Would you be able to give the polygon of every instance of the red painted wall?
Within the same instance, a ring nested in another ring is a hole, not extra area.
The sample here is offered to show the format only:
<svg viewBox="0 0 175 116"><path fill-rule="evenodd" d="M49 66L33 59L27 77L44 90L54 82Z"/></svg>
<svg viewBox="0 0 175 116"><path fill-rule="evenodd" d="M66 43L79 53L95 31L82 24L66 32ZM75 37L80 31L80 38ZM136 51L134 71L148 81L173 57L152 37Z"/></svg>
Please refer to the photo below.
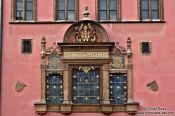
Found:
<svg viewBox="0 0 175 116"><path fill-rule="evenodd" d="M133 92L135 101L139 101L140 105L139 111L143 111L143 108L148 107L165 107L169 111L174 111L175 115L175 104L174 99L175 93L174 88L175 90L175 54L175 50L174 46L175 42L175 15L172 14L175 9L175 0L164 0L164 13L165 23L104 23L102 24L108 33L111 42L119 41L121 46L126 46L126 40L129 35L132 40L132 47L134 55L133 57L134 63L133 86L134 92ZM11 0L4 0L3 4L4 6L3 21L3 46L2 69L2 94L1 98L2 102L1 107L1 116L38 116L35 110L34 106L34 102L39 101L40 97L40 45L41 39L44 35L47 40L49 47L54 41L63 42L63 37L65 32L71 24L62 23L50 24L10 24L11 18ZM37 0L37 21L53 21L53 0ZM138 9L137 0L122 0L122 20L138 20ZM95 20L95 4L95 0L79 0L79 16L82 20L82 12L85 4L88 4L91 19ZM28 55L26 54L21 54L21 39L32 39L33 49L33 53ZM152 52L150 56L145 56L141 55L140 50L140 41L151 41L152 45ZM156 80L159 85L159 92L152 92L146 85L153 80ZM18 80L22 81L27 85L22 92L19 93L15 92L15 85ZM127 113L114 113L111 115L120 116L127 116ZM46 116L57 116L59 113L47 113ZM90 115L97 116L101 116L104 114L98 113L93 113ZM83 114L77 114L71 113L75 116ZM84 113L83 116L88 115ZM60 116L63 114L59 114Z"/></svg>

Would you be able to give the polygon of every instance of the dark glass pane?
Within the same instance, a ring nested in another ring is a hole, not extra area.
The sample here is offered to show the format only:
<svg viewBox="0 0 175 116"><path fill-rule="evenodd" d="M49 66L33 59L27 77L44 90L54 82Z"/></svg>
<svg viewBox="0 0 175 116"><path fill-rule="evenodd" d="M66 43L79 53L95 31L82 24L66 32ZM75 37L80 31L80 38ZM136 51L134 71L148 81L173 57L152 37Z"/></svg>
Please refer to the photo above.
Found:
<svg viewBox="0 0 175 116"><path fill-rule="evenodd" d="M154 10L158 10L158 0L151 0L151 9Z"/></svg>
<svg viewBox="0 0 175 116"><path fill-rule="evenodd" d="M23 10L23 2L21 1L17 1L17 5L16 3L17 7L16 9L19 10Z"/></svg>
<svg viewBox="0 0 175 116"><path fill-rule="evenodd" d="M117 0L111 0L109 1L110 3L110 10L116 10L117 9L117 5L116 7L117 3L116 4Z"/></svg>
<svg viewBox="0 0 175 116"><path fill-rule="evenodd" d="M127 102L127 79L126 74L111 74L110 77L110 100L111 104L123 104Z"/></svg>
<svg viewBox="0 0 175 116"><path fill-rule="evenodd" d="M100 10L107 10L107 0L100 0Z"/></svg>
<svg viewBox="0 0 175 116"><path fill-rule="evenodd" d="M75 0L68 0L68 10L75 10Z"/></svg>
<svg viewBox="0 0 175 116"><path fill-rule="evenodd" d="M23 20L23 11L22 10L18 10L16 13L16 20Z"/></svg>
<svg viewBox="0 0 175 116"><path fill-rule="evenodd" d="M61 10L65 10L65 0L58 0L57 5L58 8L56 9Z"/></svg>
<svg viewBox="0 0 175 116"><path fill-rule="evenodd" d="M151 12L151 15L152 19L159 19L158 13L159 14L158 10L155 10Z"/></svg>
<svg viewBox="0 0 175 116"><path fill-rule="evenodd" d="M142 17L140 18L144 19L148 19L149 18L148 14L148 10L142 10L141 12L142 16L141 14Z"/></svg>
<svg viewBox="0 0 175 116"><path fill-rule="evenodd" d="M78 104L99 104L100 89L99 86L99 79L100 77L99 78L100 71L99 73L100 69L98 68L93 68L87 72L83 70L82 70L79 68L74 68L73 71L73 103Z"/></svg>
<svg viewBox="0 0 175 116"><path fill-rule="evenodd" d="M47 104L61 104L63 101L63 86L62 75L58 74L52 74L48 76L46 82L46 100Z"/></svg>
<svg viewBox="0 0 175 116"><path fill-rule="evenodd" d="M117 19L116 12L117 11L110 11L110 20L116 20Z"/></svg>
<svg viewBox="0 0 175 116"><path fill-rule="evenodd" d="M22 43L22 53L31 53L32 51L32 45L31 40L23 40Z"/></svg>
<svg viewBox="0 0 175 116"><path fill-rule="evenodd" d="M32 1L28 1L27 3L26 1L26 10L32 10L33 8L33 2Z"/></svg>
<svg viewBox="0 0 175 116"><path fill-rule="evenodd" d="M74 21L75 19L75 11L68 11L68 20Z"/></svg>
<svg viewBox="0 0 175 116"><path fill-rule="evenodd" d="M107 18L107 11L100 11L100 20L106 20Z"/></svg>
<svg viewBox="0 0 175 116"><path fill-rule="evenodd" d="M148 9L149 5L148 7L148 0L142 0L141 4L141 8L144 9Z"/></svg>
<svg viewBox="0 0 175 116"><path fill-rule="evenodd" d="M33 14L32 16L33 12L34 11L26 11L26 20L32 20L33 18Z"/></svg>
<svg viewBox="0 0 175 116"><path fill-rule="evenodd" d="M58 20L65 20L65 11L58 11Z"/></svg>
<svg viewBox="0 0 175 116"><path fill-rule="evenodd" d="M142 42L142 53L150 53L149 44L149 42Z"/></svg>

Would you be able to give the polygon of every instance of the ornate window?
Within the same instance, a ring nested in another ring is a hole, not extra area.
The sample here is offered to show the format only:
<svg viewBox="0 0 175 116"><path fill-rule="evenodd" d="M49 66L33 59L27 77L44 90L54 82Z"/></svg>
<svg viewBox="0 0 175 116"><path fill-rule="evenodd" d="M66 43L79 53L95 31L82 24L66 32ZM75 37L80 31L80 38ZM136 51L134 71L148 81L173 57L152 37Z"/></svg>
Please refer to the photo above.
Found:
<svg viewBox="0 0 175 116"><path fill-rule="evenodd" d="M98 2L98 14L97 12L98 16L98 20L101 21L116 21L120 20L120 0L97 0Z"/></svg>
<svg viewBox="0 0 175 116"><path fill-rule="evenodd" d="M133 101L132 90L132 58L131 41L128 37L127 44L127 49L122 47L117 44L108 41L108 37L106 32L102 26L95 22L90 20L84 20L79 22L75 23L69 28L65 34L63 43L54 43L53 47L46 48L46 43L45 38L42 39L41 46L41 88L42 88L40 101L35 104L36 111L40 114L43 114L50 111L60 112L66 114L73 112L101 112L107 114L114 112L125 112L133 114L136 113L139 104Z"/></svg>
<svg viewBox="0 0 175 116"><path fill-rule="evenodd" d="M163 20L163 1L161 0L140 0L140 19L143 20Z"/></svg>
<svg viewBox="0 0 175 116"><path fill-rule="evenodd" d="M64 21L76 21L78 18L78 0L55 0L55 20Z"/></svg>
<svg viewBox="0 0 175 116"><path fill-rule="evenodd" d="M12 8L13 12L12 10L13 14L13 20L22 20L29 21L36 20L36 0L13 0L13 10Z"/></svg>

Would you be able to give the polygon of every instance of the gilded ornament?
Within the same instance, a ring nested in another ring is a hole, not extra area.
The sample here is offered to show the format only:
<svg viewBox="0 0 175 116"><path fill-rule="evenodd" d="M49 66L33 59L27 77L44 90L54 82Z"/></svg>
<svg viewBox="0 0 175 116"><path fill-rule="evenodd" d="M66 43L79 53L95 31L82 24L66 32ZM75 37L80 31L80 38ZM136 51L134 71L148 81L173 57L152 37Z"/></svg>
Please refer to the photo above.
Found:
<svg viewBox="0 0 175 116"><path fill-rule="evenodd" d="M87 73L91 70L94 70L94 67L90 66L89 67L87 66L83 67L79 67L79 70L83 70L86 74Z"/></svg>
<svg viewBox="0 0 175 116"><path fill-rule="evenodd" d="M94 27L89 23L85 24L87 23L82 23L79 27L75 27L75 33L74 34L76 42L95 42L96 40L96 35L97 37L96 32L96 31Z"/></svg>
<svg viewBox="0 0 175 116"><path fill-rule="evenodd" d="M117 68L124 68L124 57L120 56L113 56L112 59L113 60L112 63L112 67Z"/></svg>
<svg viewBox="0 0 175 116"><path fill-rule="evenodd" d="M49 55L48 62L48 68L51 69L57 69L61 68L61 65L60 56L56 55L51 55L50 57Z"/></svg>

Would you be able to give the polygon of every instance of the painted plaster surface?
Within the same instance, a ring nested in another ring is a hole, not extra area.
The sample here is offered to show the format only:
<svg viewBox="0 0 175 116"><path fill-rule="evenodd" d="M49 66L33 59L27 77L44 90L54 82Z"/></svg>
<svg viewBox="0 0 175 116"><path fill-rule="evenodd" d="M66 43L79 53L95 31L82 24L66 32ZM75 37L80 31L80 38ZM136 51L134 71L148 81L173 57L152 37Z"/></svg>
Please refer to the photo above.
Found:
<svg viewBox="0 0 175 116"><path fill-rule="evenodd" d="M175 70L175 50L174 46L175 42L175 15L172 14L175 9L175 0L164 0L164 13L165 23L103 23L102 25L106 30L109 36L111 42L119 41L121 46L126 46L127 37L130 36L132 40L133 58L134 61L133 88L134 99L140 103L139 112L156 111L150 108L167 108L165 112L171 111L175 113L175 104L174 100L175 92ZM3 27L3 36L2 77L1 116L39 116L35 111L34 102L39 101L40 97L40 76L40 43L43 36L45 36L47 40L47 45L51 46L53 42L62 42L65 31L67 30L71 23L41 24L10 24L11 18L11 0L4 0ZM53 0L37 0L37 21L53 21L53 16L54 12L53 7ZM137 20L138 18L137 0L122 0L122 20ZM79 18L82 19L82 12L85 4L88 4L91 19L95 20L95 9L95 0L79 0ZM32 54L21 54L21 39L32 39L32 48L33 50ZM152 52L150 56L142 56L140 50L140 42L149 40L152 44ZM152 92L146 85L155 79L159 86L159 92ZM18 80L22 81L27 85L22 92L15 92L15 85ZM104 116L100 113L82 114L80 113L73 113L70 115L76 116L80 115L89 116L89 115L96 116ZM113 113L112 116L127 116L127 113ZM59 116L58 113L47 113L46 116ZM153 115L147 114L144 116L151 116ZM159 111L165 111L162 109ZM169 116L168 114L163 116ZM59 114L61 116L64 114Z"/></svg>

